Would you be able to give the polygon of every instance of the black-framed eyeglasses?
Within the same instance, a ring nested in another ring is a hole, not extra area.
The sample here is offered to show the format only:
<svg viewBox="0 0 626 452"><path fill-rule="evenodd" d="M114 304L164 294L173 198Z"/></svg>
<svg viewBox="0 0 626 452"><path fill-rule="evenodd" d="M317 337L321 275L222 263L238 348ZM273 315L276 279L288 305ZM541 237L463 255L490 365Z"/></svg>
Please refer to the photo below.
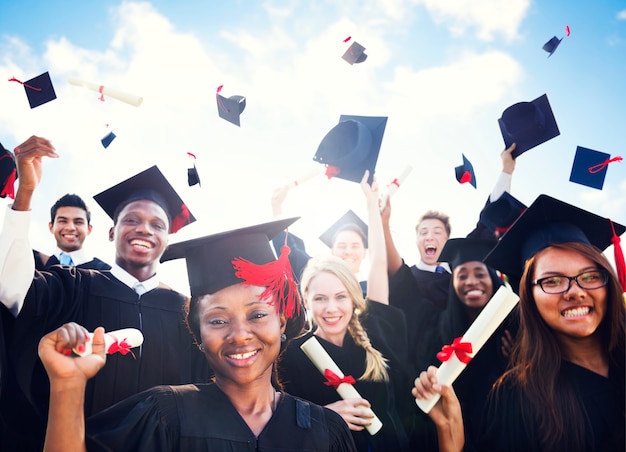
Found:
<svg viewBox="0 0 626 452"><path fill-rule="evenodd" d="M603 287L608 283L609 275L605 270L594 270L592 271L587 271L574 276L555 275L535 280L530 283L533 285L539 285L544 292L548 294L559 294L567 292L570 289L572 281L575 281L580 288L591 290Z"/></svg>

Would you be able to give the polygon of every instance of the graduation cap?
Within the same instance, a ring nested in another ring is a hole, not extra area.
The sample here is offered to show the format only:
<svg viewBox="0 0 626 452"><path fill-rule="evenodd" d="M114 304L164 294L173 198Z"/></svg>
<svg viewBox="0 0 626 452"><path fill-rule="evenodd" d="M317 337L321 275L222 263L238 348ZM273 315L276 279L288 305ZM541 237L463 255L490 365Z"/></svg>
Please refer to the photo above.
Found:
<svg viewBox="0 0 626 452"><path fill-rule="evenodd" d="M452 269L464 263L472 261L482 261L489 253L497 243L497 240L470 238L454 238L447 240L440 254L439 260L443 262L448 262Z"/></svg>
<svg viewBox="0 0 626 452"><path fill-rule="evenodd" d="M108 148L108 147L116 137L116 136L111 130L106 136L101 139L101 142L103 146L105 149Z"/></svg>
<svg viewBox="0 0 626 452"><path fill-rule="evenodd" d="M523 153L559 135L560 133L552 110L546 94L544 94L530 102L520 102L512 105L505 109L500 119L498 119L499 126L507 149L515 142L516 146L512 153L512 157L516 158Z"/></svg>
<svg viewBox="0 0 626 452"><path fill-rule="evenodd" d="M367 58L367 54L365 54L365 48L357 42L355 40L346 51L343 55L342 58L351 65L360 63L364 62Z"/></svg>
<svg viewBox="0 0 626 452"><path fill-rule="evenodd" d="M218 116L237 126L240 126L240 114L244 111L246 104L246 100L245 96L235 95L226 98L218 92L217 97Z"/></svg>
<svg viewBox="0 0 626 452"><path fill-rule="evenodd" d="M505 191L498 199L487 204L480 213L479 221L484 225L492 232L501 235L506 232L517 219L527 208L522 202L518 200L509 193Z"/></svg>
<svg viewBox="0 0 626 452"><path fill-rule="evenodd" d="M185 258L187 263L187 270L192 297L214 293L229 286L241 283L264 286L268 288L261 297L272 295L279 297L277 308L289 317L299 311L299 293L292 276L288 258L288 247L282 247L280 258L276 258L270 240L299 218L288 218L219 233L172 244L166 250L161 259L162 262L174 259ZM284 283L289 284L286 291Z"/></svg>
<svg viewBox="0 0 626 452"><path fill-rule="evenodd" d="M462 154L463 161L463 165L455 167L455 173L457 181L462 184L469 182L475 189L477 185L476 179L473 167L470 161Z"/></svg>
<svg viewBox="0 0 626 452"><path fill-rule="evenodd" d="M189 186L193 186L197 184L201 186L200 180L197 169L195 163L194 163L192 168L187 168L188 184Z"/></svg>
<svg viewBox="0 0 626 452"><path fill-rule="evenodd" d="M50 77L48 71L24 82L21 82L13 77L8 81L14 81L23 85L29 102L30 108L32 109L50 101L56 99L56 94Z"/></svg>
<svg viewBox="0 0 626 452"><path fill-rule="evenodd" d="M606 249L613 241L626 231L626 227L620 224L614 223L607 219L544 194L539 196L502 237L496 246L483 261L488 265L499 270L508 275L521 277L526 260L542 249L553 244L571 242L580 242L593 245L602 250Z"/></svg>
<svg viewBox="0 0 626 452"><path fill-rule="evenodd" d="M368 248L368 226L362 219L351 210L350 210L343 215L323 233L320 235L319 239L330 248L332 248L337 235L341 232L348 230L355 232L362 238L365 248Z"/></svg>
<svg viewBox="0 0 626 452"><path fill-rule="evenodd" d="M363 116L341 115L339 123L328 132L319 145L313 159L318 162L334 168L332 174L336 177L355 182L360 182L366 170L369 170L369 183L372 182L375 168L387 121L387 117L369 117Z"/></svg>
<svg viewBox="0 0 626 452"><path fill-rule="evenodd" d="M621 156L611 159L610 154L578 146L575 155L569 181L597 189L602 190L606 175L609 163L616 161L622 160Z"/></svg>
<svg viewBox="0 0 626 452"><path fill-rule="evenodd" d="M543 45L542 49L550 54L547 56L550 57L555 51L558 47L562 40L562 38L560 39L555 36L548 41Z"/></svg>
<svg viewBox="0 0 626 452"><path fill-rule="evenodd" d="M112 219L117 223L117 217L122 208L131 202L141 200L149 200L154 202L164 209L170 220L170 233L174 233L186 225L196 221L195 217L189 211L185 204L161 172L155 165L129 178L94 196L95 200Z"/></svg>
<svg viewBox="0 0 626 452"><path fill-rule="evenodd" d="M14 184L17 177L15 158L13 153L6 149L0 142L0 197L4 199L7 195L10 199L14 199Z"/></svg>

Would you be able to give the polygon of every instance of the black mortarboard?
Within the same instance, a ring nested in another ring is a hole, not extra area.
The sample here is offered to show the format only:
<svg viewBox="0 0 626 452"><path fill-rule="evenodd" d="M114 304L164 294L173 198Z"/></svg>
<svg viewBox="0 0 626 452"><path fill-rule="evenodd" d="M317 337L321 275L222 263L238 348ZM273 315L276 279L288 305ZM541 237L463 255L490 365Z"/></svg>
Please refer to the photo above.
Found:
<svg viewBox="0 0 626 452"><path fill-rule="evenodd" d="M103 146L105 149L108 148L108 147L116 137L116 136L111 130L106 136L101 139L101 142Z"/></svg>
<svg viewBox="0 0 626 452"><path fill-rule="evenodd" d="M24 87L29 103L31 109L53 100L56 99L56 95L49 73L45 72L29 80L22 82L14 78L10 79L10 81L15 81L22 84Z"/></svg>
<svg viewBox="0 0 626 452"><path fill-rule="evenodd" d="M217 104L219 116L229 122L240 127L240 114L244 111L246 104L246 99L244 96L234 95L227 98L217 93Z"/></svg>
<svg viewBox="0 0 626 452"><path fill-rule="evenodd" d="M611 158L609 154L578 146L575 155L569 181L597 189L602 190L608 167L608 163Z"/></svg>
<svg viewBox="0 0 626 452"><path fill-rule="evenodd" d="M475 261L483 261L497 243L497 240L470 238L455 238L447 240L441 252L439 259L442 262L448 262L452 269L466 262Z"/></svg>
<svg viewBox="0 0 626 452"><path fill-rule="evenodd" d="M356 63L360 63L364 62L367 58L367 54L365 54L365 48L357 42L355 40L346 51L342 57L345 61L352 65Z"/></svg>
<svg viewBox="0 0 626 452"><path fill-rule="evenodd" d="M195 163L194 163L192 168L187 168L188 184L189 186L193 186L197 184L201 187L201 184L198 172Z"/></svg>
<svg viewBox="0 0 626 452"><path fill-rule="evenodd" d="M484 263L499 270L508 275L521 276L526 260L542 249L554 243L579 242L593 245L602 251L612 244L613 232L613 227L617 236L623 234L626 229L622 224L614 223L607 219L546 195L540 195L501 238L496 246L486 258Z"/></svg>
<svg viewBox="0 0 626 452"><path fill-rule="evenodd" d="M513 150L512 157L515 158L523 153L559 135L560 133L552 110L546 94L545 94L530 102L520 102L510 106L502 112L502 116L498 121L505 144L505 148L509 147L515 142L517 147Z"/></svg>
<svg viewBox="0 0 626 452"><path fill-rule="evenodd" d="M331 249L338 233L347 230L353 231L360 235L366 249L368 246L368 226L362 219L351 210L350 210L343 215L323 233L320 235L319 239Z"/></svg>
<svg viewBox="0 0 626 452"><path fill-rule="evenodd" d="M330 172L336 177L355 182L360 182L366 170L369 170L369 183L372 181L388 117L369 117L363 116L341 115L339 122L326 135L321 142L313 159L318 162L335 168L336 172Z"/></svg>
<svg viewBox="0 0 626 452"><path fill-rule="evenodd" d="M554 36L547 42L543 45L542 49L550 54L547 56L550 57L555 51L561 42L563 40Z"/></svg>
<svg viewBox="0 0 626 452"><path fill-rule="evenodd" d="M455 173L457 181L462 184L468 182L476 189L477 185L474 169L470 161L462 154L463 161L463 165L455 167Z"/></svg>
<svg viewBox="0 0 626 452"><path fill-rule="evenodd" d="M166 212L170 219L170 233L174 233L186 225L196 221L195 217L189 211L187 207L171 185L156 166L153 166L129 178L94 196L96 201L114 221L122 208L129 203L138 200L150 200L161 206Z"/></svg>
<svg viewBox="0 0 626 452"><path fill-rule="evenodd" d="M269 286L268 282L262 282L254 277L260 277L259 272L265 273L260 278L270 280L278 278L284 280L285 274L292 275L291 271L287 272L281 265L289 262L286 254L281 253L281 257L276 259L270 240L298 219L289 218L228 231L193 239L169 245L160 261L186 258L191 295L196 296L214 293L226 287L240 283ZM281 306L287 309L286 316L298 306ZM297 298L298 287L293 284L293 296ZM279 281L275 288L283 290ZM291 276L289 282L293 282Z"/></svg>
<svg viewBox="0 0 626 452"><path fill-rule="evenodd" d="M17 178L17 174L14 154L8 150L0 143L0 197L4 199L7 195L14 200L14 183Z"/></svg>
<svg viewBox="0 0 626 452"><path fill-rule="evenodd" d="M487 204L480 213L479 221L487 227L492 232L500 235L507 231L510 227L527 208L522 202L518 200L509 193L505 191L498 199Z"/></svg>

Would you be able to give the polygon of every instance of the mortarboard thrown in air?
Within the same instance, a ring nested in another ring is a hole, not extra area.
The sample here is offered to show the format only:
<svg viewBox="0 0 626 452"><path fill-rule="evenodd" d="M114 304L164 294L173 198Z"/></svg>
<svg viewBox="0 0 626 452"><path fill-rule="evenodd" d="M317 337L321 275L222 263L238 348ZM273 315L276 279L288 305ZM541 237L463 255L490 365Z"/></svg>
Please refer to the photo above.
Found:
<svg viewBox="0 0 626 452"><path fill-rule="evenodd" d="M479 221L493 233L500 236L506 232L517 219L527 208L523 203L512 196L509 192L505 191L498 199L487 204L480 213Z"/></svg>
<svg viewBox="0 0 626 452"><path fill-rule="evenodd" d="M8 150L0 143L0 198L4 198L8 196L9 198L14 199L15 195L14 188L14 184L17 178L16 164L14 154Z"/></svg>
<svg viewBox="0 0 626 452"><path fill-rule="evenodd" d="M24 82L20 81L13 77L8 81L14 81L23 84L31 110L32 109L57 98L50 76L48 72L44 72L44 73Z"/></svg>
<svg viewBox="0 0 626 452"><path fill-rule="evenodd" d="M365 170L369 170L369 181L371 185L388 117L376 117L341 115L338 123L328 132L319 145L313 159L327 166L327 176L333 176L358 183L362 180Z"/></svg>
<svg viewBox="0 0 626 452"><path fill-rule="evenodd" d="M520 102L512 105L505 109L501 118L497 120L505 143L505 149L516 143L516 147L512 153L512 157L516 158L523 153L561 134L560 133L552 110L546 94L544 94L530 102Z"/></svg>
<svg viewBox="0 0 626 452"><path fill-rule="evenodd" d="M555 36L548 41L543 45L542 49L550 54L547 56L549 57L555 52L562 40L562 38L560 39Z"/></svg>
<svg viewBox="0 0 626 452"><path fill-rule="evenodd" d="M233 124L240 127L240 116L246 106L246 99L244 96L234 95L227 98L220 94L222 84L217 90L216 98L219 117L220 117Z"/></svg>
<svg viewBox="0 0 626 452"><path fill-rule="evenodd" d="M101 143L102 145L105 149L109 147L109 146L116 137L116 136L111 130L106 136L101 139Z"/></svg>
<svg viewBox="0 0 626 452"><path fill-rule="evenodd" d="M612 159L610 154L578 146L575 155L569 181L597 189L602 190L607 172L608 164L613 162L623 160L618 156Z"/></svg>
<svg viewBox="0 0 626 452"><path fill-rule="evenodd" d="M319 239L331 249L335 240L339 233L347 230L355 232L362 238L365 248L368 248L368 226L362 219L351 210L350 210L343 215L324 232L320 235Z"/></svg>
<svg viewBox="0 0 626 452"><path fill-rule="evenodd" d="M195 163L194 163L192 168L187 168L188 184L190 186L199 185L201 188L201 183L197 169Z"/></svg>
<svg viewBox="0 0 626 452"><path fill-rule="evenodd" d="M343 55L342 58L351 65L360 63L364 62L367 58L367 54L365 54L365 48L357 42L355 40L346 51Z"/></svg>
<svg viewBox="0 0 626 452"><path fill-rule="evenodd" d="M461 184L469 182L476 189L477 185L474 169L470 161L462 153L463 165L455 167L455 174L457 181Z"/></svg>
<svg viewBox="0 0 626 452"><path fill-rule="evenodd" d="M473 238L454 238L446 241L439 258L440 262L448 262L451 270L464 263L472 261L482 261L489 253L497 243L497 240Z"/></svg>
<svg viewBox="0 0 626 452"><path fill-rule="evenodd" d="M117 217L122 208L131 202L141 200L150 200L162 207L170 219L170 231L171 235L196 220L180 197L161 172L155 165L113 186L94 196L95 200L112 219L117 223Z"/></svg>
<svg viewBox="0 0 626 452"><path fill-rule="evenodd" d="M214 293L229 286L241 283L268 287L261 298L272 295L277 303L277 310L289 317L299 313L300 307L298 288L294 281L288 258L289 248L283 245L280 256L277 258L269 241L299 218L288 218L219 233L171 244L161 258L162 262L185 257L187 264L187 270L192 297Z"/></svg>
<svg viewBox="0 0 626 452"><path fill-rule="evenodd" d="M536 253L552 244L571 242L580 242L593 245L603 252L610 244L618 245L620 235L626 231L626 227L602 217L544 194L537 198L502 237L484 261L488 265L499 270L508 275L521 277L526 261ZM622 264L624 259L620 246L614 246L616 264L620 273L618 261L621 255Z"/></svg>

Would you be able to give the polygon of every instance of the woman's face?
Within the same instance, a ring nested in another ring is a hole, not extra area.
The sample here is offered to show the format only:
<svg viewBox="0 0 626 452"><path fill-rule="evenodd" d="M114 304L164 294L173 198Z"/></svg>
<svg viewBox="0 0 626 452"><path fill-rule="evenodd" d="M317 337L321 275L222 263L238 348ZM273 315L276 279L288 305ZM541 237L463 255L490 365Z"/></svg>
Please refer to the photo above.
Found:
<svg viewBox="0 0 626 452"><path fill-rule="evenodd" d="M340 258L349 265L353 273L358 274L362 260L365 258L366 250L361 236L357 232L349 230L345 230L338 233L333 244L332 254Z"/></svg>
<svg viewBox="0 0 626 452"><path fill-rule="evenodd" d="M596 332L606 313L607 305L607 290L606 286L595 289L582 289L576 282L571 281L570 287L566 292L559 294L546 294L539 285L532 286L532 293L539 313L548 326L555 331L558 336L570 338L583 338L591 336ZM551 276L575 276L590 270L597 270L598 266L591 260L575 251L559 249L548 247L540 252L536 258L533 281L539 279Z"/></svg>
<svg viewBox="0 0 626 452"><path fill-rule="evenodd" d="M206 295L201 298L198 304L201 338L205 354L219 382L228 382L240 385L252 382L264 377L271 379L272 366L280 351L281 344L280 335L285 329L286 321L284 316L277 313L274 305L268 304L268 300L260 300L260 296L265 288L243 284L237 284L222 289L211 295Z"/></svg>
<svg viewBox="0 0 626 452"><path fill-rule="evenodd" d="M471 308L483 308L491 298L494 290L492 281L487 268L483 262L479 261L469 261L455 267L453 273L453 284L455 292L463 304Z"/></svg>
<svg viewBox="0 0 626 452"><path fill-rule="evenodd" d="M306 299L307 307L317 327L315 334L320 337L334 344L341 346L347 330L348 325L352 317L354 306L351 298L346 288L337 276L328 272L321 272L309 281Z"/></svg>

